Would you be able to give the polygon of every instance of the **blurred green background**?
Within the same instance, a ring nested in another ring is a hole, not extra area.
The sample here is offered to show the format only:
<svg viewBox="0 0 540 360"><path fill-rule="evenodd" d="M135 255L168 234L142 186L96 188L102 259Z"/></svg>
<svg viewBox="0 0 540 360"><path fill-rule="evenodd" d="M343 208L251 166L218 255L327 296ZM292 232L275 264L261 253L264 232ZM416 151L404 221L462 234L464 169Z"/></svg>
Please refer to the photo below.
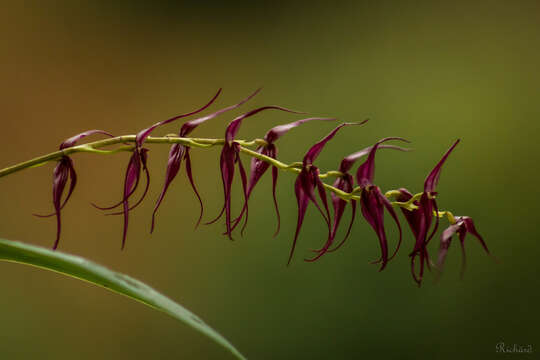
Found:
<svg viewBox="0 0 540 360"><path fill-rule="evenodd" d="M121 252L121 218L104 216L89 205L92 200L104 205L120 199L127 153L104 157L84 154L73 157L80 177L78 187L65 211L60 250L77 254L143 280L197 313L251 359L415 359L494 358L496 343L539 346L539 237L537 233L539 102L540 76L540 7L538 1L414 2L393 1L301 4L200 2L195 5L179 5L175 2L15 1L0 4L0 104L2 108L0 166L4 167L56 149L63 139L93 127L124 135L203 104L220 86L225 91L215 108L234 103L261 85L265 90L243 110L272 103L347 121L373 119L365 127L342 130L316 162L322 170L336 169L342 157L387 136L403 136L413 141L414 153L383 151L377 157L376 183L386 190L404 186L415 192L421 191L425 176L457 137L463 140L445 166L438 189L440 207L473 217L500 264L487 257L473 237L467 242L468 267L464 281L459 281L460 252L456 243L451 247L445 274L438 284L430 273L418 289L410 276L408 255L414 240L407 228L402 251L383 273L367 262L378 257L377 237L362 219L356 223L351 238L342 249L312 264L301 260L325 240L322 219L311 206L290 268L285 266L297 218L292 174L282 173L278 190L283 222L281 234L273 240L275 221L271 206L270 183L267 174L252 196L247 234L231 242L222 235L223 223L193 229L199 207L182 170L161 208L155 234L149 236L150 213L163 181L168 147L151 146L152 189L146 202L132 214L126 250ZM75 280L14 264L1 263L0 358L5 359L227 359L229 354L211 341L172 319L129 300ZM54 243L55 222L30 215L50 211L52 164L0 179L0 236L49 247ZM215 216L223 203L218 168L219 149L193 152L194 173L206 204L206 220ZM310 123L280 139L281 160L298 161L304 152L335 125L331 123ZM239 138L260 137L272 126L299 118L293 115L268 112L244 122ZM230 115L210 121L196 130L194 136L221 137ZM235 210L241 205L239 187L235 187ZM156 133L177 132L178 123ZM391 242L397 237L387 218Z"/></svg>

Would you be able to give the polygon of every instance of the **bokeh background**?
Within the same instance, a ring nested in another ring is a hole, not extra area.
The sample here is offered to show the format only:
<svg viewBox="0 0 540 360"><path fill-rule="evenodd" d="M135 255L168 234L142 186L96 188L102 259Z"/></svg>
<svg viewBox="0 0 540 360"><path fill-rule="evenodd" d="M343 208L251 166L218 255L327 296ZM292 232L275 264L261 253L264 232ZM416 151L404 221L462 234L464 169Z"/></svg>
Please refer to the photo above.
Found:
<svg viewBox="0 0 540 360"><path fill-rule="evenodd" d="M487 257L473 237L467 242L468 267L464 281L459 281L460 249L452 246L444 276L437 284L429 273L419 289L410 276L408 255L414 239L407 228L402 251L381 274L369 261L378 258L377 237L362 219L356 223L351 238L341 250L310 264L301 260L325 240L322 218L310 207L291 267L285 267L297 217L292 174L282 173L278 190L283 222L281 234L275 239L269 179L265 178L253 194L247 233L233 242L222 236L223 222L193 230L199 207L182 170L161 208L156 233L149 235L150 214L164 177L168 146L150 146L152 185L147 201L132 213L126 250L120 252L121 218L104 216L89 205L91 200L105 205L119 200L128 153L111 156L75 155L79 186L65 210L60 250L78 254L144 281L193 310L252 359L413 359L494 358L496 343L531 345L538 354L539 291L538 180L538 145L540 110L540 7L537 1L413 2L390 1L337 3L205 2L178 5L175 1L13 1L0 4L0 80L1 134L0 167L4 167L56 149L65 138L91 128L105 129L115 134L131 134L155 122L202 105L220 86L225 90L216 107L234 103L261 85L265 90L243 110L263 105L277 104L348 121L372 118L367 126L343 130L327 147L317 163L322 170L335 169L342 157L389 135L411 139L414 153L382 151L377 156L376 181L384 190L405 186L415 192L421 191L425 176L457 137L463 140L445 166L438 190L440 207L473 217L500 264ZM0 265L0 358L6 359L229 359L230 355L205 337L170 318L127 299L73 279L19 265L4 263ZM54 243L55 220L34 218L31 213L51 211L51 164L0 179L0 236L49 247ZM218 168L219 149L193 152L194 172L206 206L206 220L215 216L223 203ZM335 125L331 123L309 123L280 139L281 160L297 162L309 147ZM260 137L272 126L299 118L293 115L268 112L244 122L239 138ZM225 125L236 113L210 121L196 130L195 136L222 137ZM239 187L235 187L235 210L241 205ZM179 123L157 132L177 132ZM397 239L392 225L387 219L390 239Z"/></svg>

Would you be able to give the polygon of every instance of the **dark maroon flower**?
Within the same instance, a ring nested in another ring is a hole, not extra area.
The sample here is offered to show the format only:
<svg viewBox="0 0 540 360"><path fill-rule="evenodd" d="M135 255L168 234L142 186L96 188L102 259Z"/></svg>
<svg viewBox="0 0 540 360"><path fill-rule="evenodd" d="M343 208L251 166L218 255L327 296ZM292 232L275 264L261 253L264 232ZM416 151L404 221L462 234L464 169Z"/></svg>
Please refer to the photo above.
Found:
<svg viewBox="0 0 540 360"><path fill-rule="evenodd" d="M313 120L328 121L332 121L337 120L334 118L323 118L313 117L299 120L286 124L276 126L269 130L263 138L267 143L256 148L256 152L274 159L276 159L278 151L275 141L292 129L302 124ZM247 187L247 194L243 208L239 216L234 220L234 224L232 226L232 231L238 225L247 208L247 203L252 192L255 186L263 175L271 165L269 163L257 158L251 158L250 176ZM277 227L274 236L278 234L280 227L280 215L276 195L276 188L278 176L278 168L272 165L272 193L275 210L277 218ZM247 221L245 221L242 230L243 234Z"/></svg>
<svg viewBox="0 0 540 360"><path fill-rule="evenodd" d="M356 175L358 184L362 189L360 197L361 210L363 215L366 220L375 231L379 239L381 250L381 257L373 263L381 262L381 267L379 271L383 270L388 262L394 257L399 249L402 239L402 230L396 214L390 202L382 193L378 186L373 185L374 176L375 154L381 143L391 140L409 141L402 138L396 137L389 137L378 141L371 149L367 159L358 169ZM399 241L393 254L389 259L388 254L388 244L384 227L384 207L388 211L398 227L399 233Z"/></svg>
<svg viewBox="0 0 540 360"><path fill-rule="evenodd" d="M184 159L186 164L186 173L187 175L193 190L200 204L200 212L196 227L199 225L203 215L203 204L193 179L191 168L190 147L182 144L175 144L171 146L169 154L164 186L154 208L152 219L151 232L153 232L155 224L155 215L167 191L169 186L178 173L180 168L182 159ZM196 127L206 121L214 118L228 111L238 108L259 93L261 89L260 88L238 103L215 112L209 115L184 123L181 128L179 133L179 137L185 137L191 133Z"/></svg>
<svg viewBox="0 0 540 360"><path fill-rule="evenodd" d="M356 200L353 199L350 201L352 209L352 214L350 222L345 235L341 242L334 248L330 248L335 240L336 234L346 207L347 202L333 192L329 195L331 195L334 214L331 234L327 242L321 249L315 251L319 254L309 261L316 260L326 253L335 251L341 247L347 239L349 237L356 214ZM349 172L356 161L370 152L373 146L370 146L348 156L344 158L340 164L339 171L343 174L337 178L332 186L346 193L352 193L354 186L354 178ZM383 145L379 145L379 149L384 148L388 148L403 151L409 151L409 149L393 145Z"/></svg>
<svg viewBox="0 0 540 360"><path fill-rule="evenodd" d="M53 214L43 215L34 214L35 216L42 217L50 217L54 215L56 216L57 224L57 234L53 249L57 248L59 242L61 230L61 211L71 196L75 188L77 181L77 176L74 168L72 159L65 154L59 161L53 172L53 191L52 189L53 204L55 211ZM66 140L60 145L59 149L62 150L75 146L76 142L85 137L95 134L103 134L112 137L114 136L102 130L90 130L74 136ZM70 185L66 196L63 202L61 200L63 194L68 180L70 180Z"/></svg>
<svg viewBox="0 0 540 360"><path fill-rule="evenodd" d="M306 211L310 201L312 201L323 217L328 227L328 239L331 234L331 219L325 190L323 182L319 178L320 171L313 163L325 146L327 142L331 140L342 127L349 125L361 125L367 122L367 120L357 123L344 123L339 125L326 136L310 148L303 159L302 168L295 182L295 193L297 200L298 210L297 225L293 242L288 260L288 265L291 262L300 230L302 226ZM316 199L315 188L316 188L320 199L324 207L324 213Z"/></svg>
<svg viewBox="0 0 540 360"><path fill-rule="evenodd" d="M435 189L439 179L443 164L460 140L458 139L444 155L427 177L424 183L424 191L419 200L412 202L418 208L413 210L401 209L407 220L416 240L413 250L410 254L411 260L411 271L414 279L419 286L421 285L425 266L430 267L430 262L427 245L437 231L438 227L439 217L435 215L435 224L430 235L428 234L435 213L439 212L435 198L436 194ZM412 198L412 194L406 189L400 189L401 194L397 200L404 202L408 201ZM415 268L416 257L420 258L419 270L417 275Z"/></svg>
<svg viewBox="0 0 540 360"><path fill-rule="evenodd" d="M463 277L466 265L466 257L464 243L465 238L468 232L469 233L476 237L488 255L490 255L490 253L485 242L481 236L477 231L471 218L466 216L455 217L456 223L451 225L446 229L442 233L438 257L437 266L440 271L443 269L444 263L453 235L457 233L460 241L462 254L461 277Z"/></svg>
<svg viewBox="0 0 540 360"><path fill-rule="evenodd" d="M247 189L247 176L243 165L239 155L240 149L240 145L234 139L244 119L252 116L262 111L271 109L294 113L302 113L278 106L265 106L250 111L237 117L230 122L226 129L225 136L225 142L223 146L220 158L220 166L224 192L224 204L220 212L216 218L205 224L211 224L218 220L225 211L226 221L226 230L225 234L232 240L232 227L230 206L231 204L231 189L234 176L235 164L238 164L244 197L245 217L245 221L247 221L248 215L248 211L247 200L248 196Z"/></svg>
<svg viewBox="0 0 540 360"><path fill-rule="evenodd" d="M175 120L196 114L202 111L211 105L221 93L221 89L219 89L212 99L207 104L200 108L189 113L179 115L157 123L141 131L136 135L135 146L126 171L124 183L123 196L122 200L118 203L109 207L100 207L93 204L96 207L102 210L110 210L122 205L123 211L110 214L111 215L118 215L122 214L124 218L123 234L122 239L122 249L124 248L127 235L128 222L129 218L129 212L140 204L146 196L150 182L150 175L147 166L147 155L148 149L144 148L143 144L153 130L160 126L167 124ZM130 207L129 200L136 190L140 181L141 170L145 171L146 185L142 195L138 201L134 205Z"/></svg>

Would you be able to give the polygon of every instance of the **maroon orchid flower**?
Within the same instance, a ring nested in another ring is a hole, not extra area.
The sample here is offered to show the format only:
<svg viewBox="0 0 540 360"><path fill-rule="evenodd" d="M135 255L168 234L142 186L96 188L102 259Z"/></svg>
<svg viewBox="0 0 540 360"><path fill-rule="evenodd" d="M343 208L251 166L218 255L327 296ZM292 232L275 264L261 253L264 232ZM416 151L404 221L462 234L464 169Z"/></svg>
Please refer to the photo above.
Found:
<svg viewBox="0 0 540 360"><path fill-rule="evenodd" d="M336 236L336 234L346 207L347 202L332 192L331 194L333 210L334 214L331 234L328 240L321 249L315 250L318 254L317 256L308 261L315 261L327 252L334 252L342 246L349 236L356 216L356 200L353 199L350 201L352 209L351 219L345 235L341 242L333 248L331 248ZM340 164L339 171L343 174L337 178L332 186L346 193L352 193L354 186L354 178L349 172L356 161L369 153L374 146L370 146L348 156L344 158ZM411 151L409 149L393 145L379 145L379 149L385 148L394 149L402 151Z"/></svg>
<svg viewBox="0 0 540 360"><path fill-rule="evenodd" d="M170 123L175 120L193 115L202 111L209 107L216 99L223 89L219 89L212 99L207 104L200 108L189 113L179 115L157 123L139 132L136 136L135 147L127 167L125 176L122 200L116 204L108 207L100 207L94 204L94 206L101 210L110 210L118 207L122 204L123 210L109 215L123 215L124 219L122 242L121 248L124 249L127 236L127 232L129 216L129 212L139 205L143 200L148 192L150 181L150 175L147 166L148 150L142 146L144 142L157 127ZM146 185L142 195L136 203L130 207L129 202L130 197L135 193L140 181L141 170L144 171L146 179Z"/></svg>
<svg viewBox="0 0 540 360"><path fill-rule="evenodd" d="M179 172L182 160L183 158L185 160L186 172L193 190L200 204L200 212L196 227L199 225L203 215L203 203L193 179L191 168L190 147L182 144L175 144L171 146L169 154L164 186L154 208L152 219L151 232L153 232L155 225L155 215L167 191L169 186ZM239 107L248 101L260 92L261 88L260 88L238 103L215 112L209 115L184 123L181 128L179 133L179 137L185 137L191 133L196 127L206 121L214 118L226 112L230 111Z"/></svg>
<svg viewBox="0 0 540 360"><path fill-rule="evenodd" d="M54 215L56 216L57 224L57 233L55 242L53 246L54 251L58 247L61 231L61 211L68 201L74 191L77 181L77 176L74 168L72 159L68 156L64 154L59 161L53 172L53 191L52 189L53 205L56 212L46 215L33 214L36 216L41 217L50 217ZM66 140L60 145L59 149L62 150L72 147L80 140L85 137L95 134L103 134L112 137L114 136L102 130L90 130L74 136ZM66 196L63 202L61 200L68 180L70 180L70 185Z"/></svg>
<svg viewBox="0 0 540 360"><path fill-rule="evenodd" d="M437 267L441 272L443 269L444 263L453 235L457 233L460 241L462 256L462 260L460 276L463 277L466 265L466 257L464 243L465 238L468 232L469 233L476 237L488 255L491 255L483 238L477 231L472 219L466 216L460 216L455 218L456 222L455 224L451 225L446 229L442 233L438 256Z"/></svg>
<svg viewBox="0 0 540 360"><path fill-rule="evenodd" d="M220 212L216 218L205 224L210 224L216 222L225 212L226 220L226 230L225 234L232 240L232 230L233 230L231 218L231 190L235 169L235 164L238 164L244 197L245 217L247 223L248 214L247 197L248 199L247 184L247 176L243 165L239 155L240 151L240 144L234 140L243 120L265 110L278 110L293 113L302 113L278 106L265 106L250 111L237 117L230 122L226 129L225 136L225 142L223 146L220 158L220 166L224 192L224 204Z"/></svg>
<svg viewBox="0 0 540 360"><path fill-rule="evenodd" d="M411 273L416 283L420 286L421 284L425 267L430 268L430 262L427 245L438 229L439 217L435 215L435 224L430 235L428 236L429 230L433 221L434 213L439 212L435 198L437 194L435 191L443 165L450 154L461 140L458 139L449 149L426 178L424 185L424 191L419 200L412 202L418 208L412 211L402 208L402 211L407 220L416 240L413 250L410 254L411 260ZM406 189L403 188L399 190L401 193L397 200L403 202L408 201L412 198L412 194ZM418 256L420 261L418 275L415 271L415 263Z"/></svg>
<svg viewBox="0 0 540 360"><path fill-rule="evenodd" d="M266 133L263 139L266 141L266 144L259 146L256 150L256 152L274 159L277 158L278 149L275 143L278 139L292 129L302 124L313 120L328 121L333 121L337 119L333 118L327 118L313 117L299 120L286 124L275 126ZM234 224L232 226L232 231L238 225L247 209L247 203L252 192L255 186L270 166L269 163L257 158L252 158L251 162L250 175L247 187L247 194L243 208L239 216L234 220ZM277 218L277 226L274 237L279 233L280 227L280 215L276 195L276 188L278 176L278 168L272 165L272 193L275 211ZM245 221L241 231L242 235L248 221Z"/></svg>
<svg viewBox="0 0 540 360"><path fill-rule="evenodd" d="M343 123L338 126L322 139L310 148L303 159L302 168L295 182L295 193L297 200L298 210L297 225L293 242L287 264L289 265L292 259L300 230L302 226L309 202L313 202L323 217L328 227L328 238L331 234L331 219L325 190L323 182L319 178L320 171L313 163L319 155L325 146L336 134L342 127L350 125L361 125L367 122L367 120L357 123ZM316 188L320 199L324 207L324 213L316 199L315 188Z"/></svg>
<svg viewBox="0 0 540 360"><path fill-rule="evenodd" d="M361 210L363 215L366 220L375 231L378 237L381 250L381 257L372 263L381 263L380 272L384 269L389 261L395 256L401 244L402 238L402 232L400 224L396 214L390 202L382 193L378 186L373 185L374 175L374 162L376 150L384 142L391 140L398 140L408 142L407 140L397 137L389 137L378 141L371 149L367 159L358 169L356 175L358 184L362 189L360 197ZM388 244L384 227L384 211L385 207L397 225L399 232L399 240L395 250L392 256L388 257Z"/></svg>

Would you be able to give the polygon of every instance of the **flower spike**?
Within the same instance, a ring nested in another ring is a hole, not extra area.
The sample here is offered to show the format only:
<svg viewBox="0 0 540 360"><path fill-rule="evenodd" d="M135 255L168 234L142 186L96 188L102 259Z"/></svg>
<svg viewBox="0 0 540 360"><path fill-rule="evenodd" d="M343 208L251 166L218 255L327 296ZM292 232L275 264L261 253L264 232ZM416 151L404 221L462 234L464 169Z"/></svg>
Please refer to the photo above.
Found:
<svg viewBox="0 0 540 360"><path fill-rule="evenodd" d="M152 233L155 227L155 220L156 214L171 183L177 175L181 166L182 159L184 159L186 164L186 173L187 175L193 190L200 204L200 212L198 220L195 227L199 225L202 219L203 213L203 203L193 179L190 155L190 147L180 144L175 144L171 146L169 154L164 185L153 210L151 228L150 232ZM200 118L189 121L183 124L179 132L179 137L185 137L191 133L197 126L226 112L236 109L258 94L261 90L261 87L247 97L235 104L217 111L213 113Z"/></svg>
<svg viewBox="0 0 540 360"><path fill-rule="evenodd" d="M53 189L52 193L53 197L53 204L55 211L51 214L45 215L33 214L38 217L50 217L56 215L57 229L56 239L52 249L57 249L59 243L61 231L61 211L68 201L72 194L77 183L77 175L75 171L72 159L68 155L63 155L59 161L53 172ZM60 144L59 149L62 150L75 146L76 142L88 136L96 134L102 134L113 138L114 136L102 130L89 130L71 137ZM61 200L63 194L68 180L70 180L70 185L66 197L62 203Z"/></svg>

